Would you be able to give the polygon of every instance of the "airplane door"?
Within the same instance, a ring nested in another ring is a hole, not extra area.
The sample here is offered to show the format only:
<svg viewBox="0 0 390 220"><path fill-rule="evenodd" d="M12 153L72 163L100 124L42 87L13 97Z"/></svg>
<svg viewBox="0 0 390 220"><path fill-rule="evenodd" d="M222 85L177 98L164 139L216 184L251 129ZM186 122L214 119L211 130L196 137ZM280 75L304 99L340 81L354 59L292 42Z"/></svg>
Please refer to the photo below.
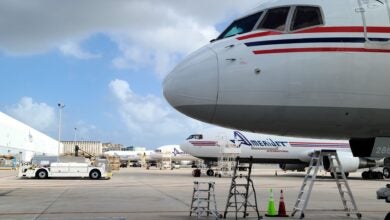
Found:
<svg viewBox="0 0 390 220"><path fill-rule="evenodd" d="M216 52L218 57L219 79L219 96L217 102L219 104L222 98L223 101L223 92L229 91L232 92L235 90L241 89L246 90L242 86L247 83L243 81L245 77L240 77L243 73L248 65L245 59L245 52L246 50L249 55L250 51L244 46L242 42L233 37L234 38L224 39L218 42L215 42L212 48Z"/></svg>
<svg viewBox="0 0 390 220"><path fill-rule="evenodd" d="M376 43L390 43L388 39L390 37L390 33L383 34L383 31L379 31L381 29L377 27L390 27L390 6L388 0L358 0L359 6L359 12L361 13L364 30L365 37L367 42ZM378 32L382 33L378 35Z"/></svg>
<svg viewBox="0 0 390 220"><path fill-rule="evenodd" d="M216 52L218 58L219 78L218 99L216 104L228 104L225 97L233 97L234 100L243 100L242 92L254 87L248 84L254 80L248 80L247 74L249 70L254 70L250 67L253 62L249 62L249 59L254 56L252 49L245 45L246 41L240 38L251 32L259 21L263 13L264 12L260 11L240 19L236 20L223 31L219 38L210 45L210 48Z"/></svg>
<svg viewBox="0 0 390 220"><path fill-rule="evenodd" d="M213 50L217 53L219 73L219 83L217 104L217 113L219 110L218 105L229 105L233 103L243 105L250 105L257 102L268 103L275 101L275 98L279 98L278 94L282 91L287 90L285 77L288 72L286 62L286 54L268 55L256 55L253 48L246 45L259 39L240 40L235 37L227 39L220 40L211 45ZM223 115L222 111L219 115ZM218 121L218 118L213 119Z"/></svg>

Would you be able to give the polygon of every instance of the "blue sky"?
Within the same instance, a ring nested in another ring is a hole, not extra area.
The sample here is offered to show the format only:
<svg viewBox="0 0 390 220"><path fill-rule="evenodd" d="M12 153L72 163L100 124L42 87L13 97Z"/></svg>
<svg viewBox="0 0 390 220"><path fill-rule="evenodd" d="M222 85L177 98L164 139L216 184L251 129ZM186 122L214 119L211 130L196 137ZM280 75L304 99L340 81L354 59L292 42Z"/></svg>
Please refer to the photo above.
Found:
<svg viewBox="0 0 390 220"><path fill-rule="evenodd" d="M62 140L73 140L76 128L77 139L86 140L95 140L154 148L166 144L181 143L189 134L197 132L210 126L185 117L169 106L163 98L161 84L164 77L183 57L206 43L226 27L232 18L256 6L256 1L248 1L244 3L236 1L189 1L185 0L157 1L148 0L132 1L93 1L89 0L56 2L45 0L32 0L27 3L21 0L6 0L0 2L0 29L0 72L2 80L0 82L0 110L56 139L58 133L58 102L64 102L62 130Z"/></svg>

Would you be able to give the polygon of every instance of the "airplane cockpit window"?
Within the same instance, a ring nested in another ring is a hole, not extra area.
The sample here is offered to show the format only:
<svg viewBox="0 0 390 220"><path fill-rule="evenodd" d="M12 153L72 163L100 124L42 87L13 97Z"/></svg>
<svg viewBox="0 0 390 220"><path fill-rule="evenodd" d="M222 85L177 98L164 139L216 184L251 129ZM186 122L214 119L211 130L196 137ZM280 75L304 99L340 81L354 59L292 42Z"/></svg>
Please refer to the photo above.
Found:
<svg viewBox="0 0 390 220"><path fill-rule="evenodd" d="M276 8L270 9L268 10L265 15L257 29L269 29L273 30L284 31L286 26L287 18L289 13L290 7L278 7L280 8Z"/></svg>
<svg viewBox="0 0 390 220"><path fill-rule="evenodd" d="M324 24L320 8L319 7L307 6L297 6L295 10L294 15L292 21L291 29L292 31L305 28Z"/></svg>
<svg viewBox="0 0 390 220"><path fill-rule="evenodd" d="M257 22L261 16L262 14L262 12L258 12L258 13L239 19L235 21L224 31L222 33L217 39L221 39L230 37L236 35L246 33L252 31Z"/></svg>
<svg viewBox="0 0 390 220"><path fill-rule="evenodd" d="M195 135L191 135L186 139L189 140L195 139L199 140L203 139L203 135L199 134L193 134Z"/></svg>

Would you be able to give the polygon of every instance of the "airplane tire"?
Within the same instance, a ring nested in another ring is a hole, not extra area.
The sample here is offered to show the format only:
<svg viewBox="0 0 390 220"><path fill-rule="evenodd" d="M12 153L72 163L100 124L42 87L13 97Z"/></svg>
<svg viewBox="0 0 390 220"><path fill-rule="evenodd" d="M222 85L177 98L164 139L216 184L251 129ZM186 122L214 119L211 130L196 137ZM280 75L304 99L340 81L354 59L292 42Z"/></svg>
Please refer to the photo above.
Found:
<svg viewBox="0 0 390 220"><path fill-rule="evenodd" d="M361 174L363 179L366 179L364 180L368 179L368 172L367 171L363 171L365 172L361 172L363 173Z"/></svg>
<svg viewBox="0 0 390 220"><path fill-rule="evenodd" d="M390 178L390 168L388 167L384 167L383 170L383 176L386 178Z"/></svg>
<svg viewBox="0 0 390 220"><path fill-rule="evenodd" d="M210 170L207 170L206 174L208 175L206 176L214 176L214 171L212 169L208 169Z"/></svg>
<svg viewBox="0 0 390 220"><path fill-rule="evenodd" d="M376 176L375 174L376 179L383 179L384 176L382 172L376 172Z"/></svg>
<svg viewBox="0 0 390 220"><path fill-rule="evenodd" d="M368 179L373 179L373 172L370 172L369 170L368 175Z"/></svg>
<svg viewBox="0 0 390 220"><path fill-rule="evenodd" d="M383 179L385 177L385 173L373 171L364 171L362 174L362 178L366 180L369 179Z"/></svg>
<svg viewBox="0 0 390 220"><path fill-rule="evenodd" d="M200 177L201 175L201 170L199 169L194 169L192 173L192 176L195 177Z"/></svg>

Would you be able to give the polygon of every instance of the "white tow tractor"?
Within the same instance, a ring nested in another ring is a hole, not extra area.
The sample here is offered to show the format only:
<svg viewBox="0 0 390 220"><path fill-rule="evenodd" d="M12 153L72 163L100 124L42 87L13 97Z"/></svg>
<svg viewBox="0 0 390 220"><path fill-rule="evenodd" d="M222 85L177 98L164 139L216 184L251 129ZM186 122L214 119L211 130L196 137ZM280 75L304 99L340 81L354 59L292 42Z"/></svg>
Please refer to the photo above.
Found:
<svg viewBox="0 0 390 220"><path fill-rule="evenodd" d="M76 177L83 178L99 179L103 178L108 179L112 176L107 160L103 159L96 159L92 164L89 159L81 157L66 158L66 157L61 158L53 157L41 157L39 158L33 158L32 162L28 163L24 163L19 169L18 177L22 177L44 179L54 177L67 178L65 177L74 178Z"/></svg>

